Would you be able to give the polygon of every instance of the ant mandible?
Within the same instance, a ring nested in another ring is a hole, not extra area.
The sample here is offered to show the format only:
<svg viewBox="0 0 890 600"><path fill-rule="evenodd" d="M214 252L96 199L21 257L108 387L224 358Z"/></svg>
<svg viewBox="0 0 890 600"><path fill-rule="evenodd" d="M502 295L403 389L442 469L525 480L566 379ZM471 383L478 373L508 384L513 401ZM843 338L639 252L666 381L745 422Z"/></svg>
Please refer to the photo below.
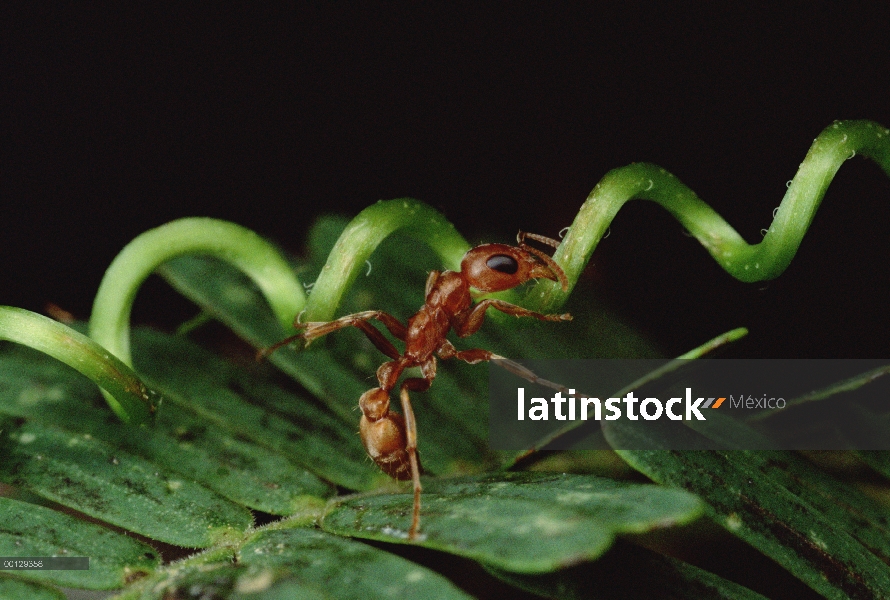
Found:
<svg viewBox="0 0 890 600"><path fill-rule="evenodd" d="M487 244L472 248L463 257L460 271L432 271L427 278L424 305L404 325L393 316L383 311L365 311L348 315L332 321L300 323L297 316L293 326L304 331L261 351L259 357L265 356L297 339L304 339L306 343L348 326L356 327L364 333L376 348L393 360L383 363L377 370L378 386L366 392L358 399L361 412L360 435L367 452L382 471L397 480L412 480L414 495L412 523L408 535L409 539L416 539L420 524L421 470L417 453L417 429L409 393L429 390L436 373L436 356L442 359L456 358L471 364L503 358L485 349L457 350L446 337L452 328L461 339L480 330L487 309L492 308L517 317L531 317L544 321L570 321L571 314L541 314L501 300L485 299L474 305L470 288L486 293L508 290L532 279L543 278L559 282L565 292L569 286L563 271L550 256L526 244L526 238L557 248L559 242L550 238L520 231L517 236L518 246ZM405 379L400 388L402 414L390 412L390 395L404 369L419 366L422 376ZM404 342L406 350L402 354L379 330L369 324L370 319L379 320L394 337Z"/></svg>

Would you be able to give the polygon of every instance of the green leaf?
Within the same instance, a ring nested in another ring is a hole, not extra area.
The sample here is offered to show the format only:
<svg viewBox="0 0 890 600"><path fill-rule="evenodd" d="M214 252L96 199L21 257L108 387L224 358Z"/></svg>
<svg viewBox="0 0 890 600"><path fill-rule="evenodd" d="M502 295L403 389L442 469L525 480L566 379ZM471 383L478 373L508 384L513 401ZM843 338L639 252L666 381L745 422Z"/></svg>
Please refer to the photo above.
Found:
<svg viewBox="0 0 890 600"><path fill-rule="evenodd" d="M239 565L231 562L195 563L190 561L183 564L172 565L154 577L114 597L115 600L166 600L170 598L207 598L215 600L238 600L242 599L259 600L290 600L296 598L310 600L328 600L335 598L325 593L323 587L305 583L294 577L288 569Z"/></svg>
<svg viewBox="0 0 890 600"><path fill-rule="evenodd" d="M828 597L869 597L878 590L890 590L890 519L882 509L854 488L835 479L795 453L784 451L666 451L671 445L657 427L627 421L609 423L603 427L606 438L615 448L649 448L645 450L615 450L630 464L656 481L698 493L708 502L710 515L729 530L781 564L812 588ZM702 433L712 438L719 432L722 440L742 439L744 425L730 420L711 417ZM879 369L812 393L810 400L858 388L884 373ZM694 441L699 434L688 429L689 441ZM754 439L750 433L744 433L744 439Z"/></svg>
<svg viewBox="0 0 890 600"><path fill-rule="evenodd" d="M329 487L283 454L234 436L191 410L172 401L174 393L169 394L152 427L139 429L124 426L108 412L91 383L64 365L32 351L14 348L0 355L0 413L27 418L44 424L60 426L68 431L86 433L196 481L238 503L273 514L291 514L310 497L327 497L331 492ZM195 372L195 378L210 377L207 373ZM195 347L195 353L205 351Z"/></svg>
<svg viewBox="0 0 890 600"><path fill-rule="evenodd" d="M0 598L7 600L64 600L65 596L61 591L40 584L19 579L0 573Z"/></svg>
<svg viewBox="0 0 890 600"><path fill-rule="evenodd" d="M389 598L396 599L408 597L429 598L468 598L446 579L414 563L368 545L337 537L318 530L300 528L296 529L273 529L262 532L241 547L238 556L240 562L247 565L275 565L286 567L300 579L325 587L330 596L337 598ZM350 565L347 570L342 565Z"/></svg>
<svg viewBox="0 0 890 600"><path fill-rule="evenodd" d="M635 467L656 481L700 494L707 503L710 516L733 533L776 561L815 590L829 598L880 598L890 587L890 568L886 565L890 554L890 532L887 514L854 489L835 480L794 453L774 451L692 451L680 452L660 450L635 451L621 450L619 454Z"/></svg>
<svg viewBox="0 0 890 600"><path fill-rule="evenodd" d="M0 450L5 458L0 467L0 480L77 510L96 518L157 540L186 547L205 547L224 540L245 530L253 523L249 512L188 479L86 434L74 433L32 422L20 423L7 418L0 426Z"/></svg>
<svg viewBox="0 0 890 600"><path fill-rule="evenodd" d="M225 563L220 552L192 558L164 569L118 598L132 600L164 599L188 592L192 597L235 598L310 598L372 600L400 600L405 598L470 599L447 579L419 565L371 546L303 527L288 528L286 524L260 530L230 551Z"/></svg>
<svg viewBox="0 0 890 600"><path fill-rule="evenodd" d="M354 489L367 489L377 484L383 477L367 461L365 452L356 433L357 426L346 422L317 405L314 399L287 391L262 378L236 367L185 339L166 335L146 329L139 329L134 336L134 360L140 372L163 392L168 401L179 409L191 412L201 423L220 431L224 439L246 440L286 457L327 480ZM317 488L314 493L327 496L325 491ZM177 420L170 418L171 426Z"/></svg>
<svg viewBox="0 0 890 600"><path fill-rule="evenodd" d="M886 478L890 478L890 452L886 451L861 451L858 454L869 466Z"/></svg>
<svg viewBox="0 0 890 600"><path fill-rule="evenodd" d="M867 372L858 374L828 386L788 400L786 404L786 410L794 407L803 406L849 392L855 391L864 386L874 383L890 373L890 365L885 365L873 369ZM753 420L764 420L770 416L770 412L758 414Z"/></svg>
<svg viewBox="0 0 890 600"><path fill-rule="evenodd" d="M610 600L617 597L626 600L649 600L653 598L681 600L698 600L702 598L733 600L765 600L763 596L742 586L699 568L628 543L619 543L594 563L580 565L549 573L532 575L515 573L488 567L489 572L501 579L524 590L549 598L557 598L561 600Z"/></svg>
<svg viewBox="0 0 890 600"><path fill-rule="evenodd" d="M551 571L596 558L610 546L618 533L637 533L691 521L701 514L703 506L695 496L679 490L590 476L531 473L500 473L468 478L430 480L425 483L422 506L420 545L468 557L505 570L530 573ZM411 517L412 495L355 496L336 505L324 516L322 527L329 532L376 540L405 542Z"/></svg>
<svg viewBox="0 0 890 600"><path fill-rule="evenodd" d="M154 571L160 565L160 556L153 548L131 538L45 507L0 497L0 556L44 557L57 556L90 557L89 570L30 570L13 572L19 577L71 587L98 589L109 589L122 587L126 583L140 578ZM11 597L0 593L0 598ZM0 591L4 585L0 579Z"/></svg>

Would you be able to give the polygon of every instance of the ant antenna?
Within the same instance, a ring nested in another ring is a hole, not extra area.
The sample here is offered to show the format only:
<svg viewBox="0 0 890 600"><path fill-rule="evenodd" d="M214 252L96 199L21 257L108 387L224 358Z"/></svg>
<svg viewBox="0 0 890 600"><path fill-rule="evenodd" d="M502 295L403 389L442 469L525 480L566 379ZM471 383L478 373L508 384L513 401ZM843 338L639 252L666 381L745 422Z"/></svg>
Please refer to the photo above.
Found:
<svg viewBox="0 0 890 600"><path fill-rule="evenodd" d="M546 264L557 277L561 286L563 291L568 291L568 280L562 268L554 261L552 257L537 249L525 243L524 239L528 238L556 248L561 244L556 240L545 236L519 231L517 235L517 239L521 248L533 254Z"/></svg>

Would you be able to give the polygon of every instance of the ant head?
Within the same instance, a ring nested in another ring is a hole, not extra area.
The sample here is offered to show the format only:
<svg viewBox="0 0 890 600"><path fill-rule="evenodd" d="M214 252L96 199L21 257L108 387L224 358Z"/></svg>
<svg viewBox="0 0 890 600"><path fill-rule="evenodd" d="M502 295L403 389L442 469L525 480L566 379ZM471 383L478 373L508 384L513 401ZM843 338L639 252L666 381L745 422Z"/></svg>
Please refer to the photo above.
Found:
<svg viewBox="0 0 890 600"><path fill-rule="evenodd" d="M513 288L527 281L538 278L544 278L560 282L563 290L567 290L568 284L566 277L561 268L547 255L522 243L517 247L501 244L485 244L473 248L466 253L461 263L461 273L472 287L483 292L496 292Z"/></svg>

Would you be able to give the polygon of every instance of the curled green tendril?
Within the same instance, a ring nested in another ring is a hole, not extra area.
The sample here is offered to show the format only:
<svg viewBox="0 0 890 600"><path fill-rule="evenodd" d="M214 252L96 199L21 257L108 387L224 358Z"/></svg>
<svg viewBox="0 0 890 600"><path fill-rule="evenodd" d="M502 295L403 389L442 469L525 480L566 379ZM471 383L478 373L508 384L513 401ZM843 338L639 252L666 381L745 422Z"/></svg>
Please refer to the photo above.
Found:
<svg viewBox="0 0 890 600"><path fill-rule="evenodd" d="M156 402L151 391L147 388L130 368L90 338L60 323L41 315L16 307L0 306L0 338L22 344L45 353L67 364L92 380L102 388L112 409L122 420L135 424L145 422L154 411Z"/></svg>
<svg viewBox="0 0 890 600"><path fill-rule="evenodd" d="M332 319L344 293L365 267L365 262L380 243L392 233L399 231L429 245L441 259L446 268L459 270L460 261L470 247L467 242L441 214L424 203L408 198L378 202L365 209L350 222L337 241L312 289L303 321L326 321Z"/></svg>
<svg viewBox="0 0 890 600"><path fill-rule="evenodd" d="M147 277L162 264L176 257L189 254L210 255L230 262L249 276L260 288L283 327L289 327L293 317L305 306L305 293L289 264L271 244L252 231L233 223L207 218L183 218L145 232L133 240L119 253L107 270L95 298L89 326L89 336L105 347L126 364L132 366L129 331L130 312L138 289Z"/></svg>
<svg viewBox="0 0 890 600"><path fill-rule="evenodd" d="M791 262L833 177L844 162L856 155L872 158L890 177L890 130L876 123L864 121L835 121L816 138L789 187L763 240L757 244L748 244L724 219L674 176L656 165L640 163L612 170L595 186L580 210L554 257L565 271L571 286L566 293L552 282L543 280L536 283L526 300L530 308L545 311L556 309L565 301L611 222L624 203L632 199L652 200L665 208L693 235L728 273L745 283L777 278Z"/></svg>

